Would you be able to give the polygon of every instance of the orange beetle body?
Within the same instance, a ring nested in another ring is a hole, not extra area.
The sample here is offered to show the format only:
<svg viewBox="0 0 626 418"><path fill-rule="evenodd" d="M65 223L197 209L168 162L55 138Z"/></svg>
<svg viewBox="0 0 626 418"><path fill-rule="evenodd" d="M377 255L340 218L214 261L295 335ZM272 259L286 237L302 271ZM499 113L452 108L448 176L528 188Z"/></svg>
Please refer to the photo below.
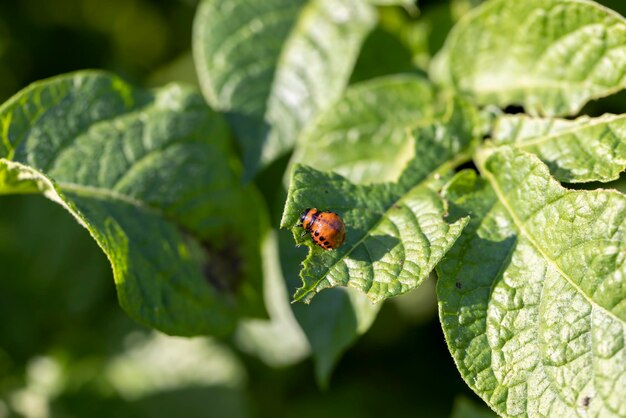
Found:
<svg viewBox="0 0 626 418"><path fill-rule="evenodd" d="M303 211L300 218L300 224L306 231L310 233L315 243L326 250L335 249L341 246L345 239L345 224L339 215L333 212L325 211L320 211L314 208L308 208Z"/></svg>

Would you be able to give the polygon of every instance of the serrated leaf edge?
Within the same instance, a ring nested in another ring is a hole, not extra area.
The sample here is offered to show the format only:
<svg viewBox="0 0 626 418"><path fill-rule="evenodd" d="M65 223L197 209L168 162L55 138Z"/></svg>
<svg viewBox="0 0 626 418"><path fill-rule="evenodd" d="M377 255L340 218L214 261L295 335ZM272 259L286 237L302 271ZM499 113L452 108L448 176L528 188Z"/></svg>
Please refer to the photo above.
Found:
<svg viewBox="0 0 626 418"><path fill-rule="evenodd" d="M322 282L330 270L346 257L364 241L368 237L370 232L380 224L387 214L397 203L416 190L426 186L430 181L440 176L442 172L446 172L460 164L468 159L465 153L461 153L456 158L441 165L435 170L417 184L405 192L389 206L379 218L365 233L345 254L326 269L326 273L312 285L305 289L304 284L304 279L302 275L304 268L300 271L300 277L302 280L303 287L298 288L293 297L292 303L300 301L308 304L318 291L315 290L318 284ZM309 247L309 252L303 262L301 263L303 267L309 264L315 250L315 243L308 241L303 244ZM456 241L469 221L469 217L464 217L449 225L450 227L460 225L461 227L455 241ZM375 297L366 293L366 295L373 304L381 301L384 297ZM294 236L301 234L297 226L291 227ZM447 201L443 199L444 209L447 205ZM285 227L284 223L281 227Z"/></svg>

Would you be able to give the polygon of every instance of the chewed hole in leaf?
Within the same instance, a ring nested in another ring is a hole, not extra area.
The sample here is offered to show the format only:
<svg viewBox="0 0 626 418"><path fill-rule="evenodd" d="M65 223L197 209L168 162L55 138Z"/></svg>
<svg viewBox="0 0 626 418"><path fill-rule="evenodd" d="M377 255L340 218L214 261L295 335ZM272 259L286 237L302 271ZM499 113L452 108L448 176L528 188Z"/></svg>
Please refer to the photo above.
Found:
<svg viewBox="0 0 626 418"><path fill-rule="evenodd" d="M405 293L421 284L466 224L467 218L451 224L441 218L446 206L436 192L423 185L407 189L394 184L354 185L342 176L321 172L306 166L296 166L283 219L283 227L291 227L297 244L305 244L311 248L309 254L303 263L301 274L303 285L294 295L295 299L307 302L317 293L326 288L338 286L347 286L359 289L374 303L390 297ZM332 252L316 246L310 237L301 237L303 229L296 224L302 209L312 205L339 213L345 224L346 235L344 244ZM327 196L324 190L331 190Z"/></svg>

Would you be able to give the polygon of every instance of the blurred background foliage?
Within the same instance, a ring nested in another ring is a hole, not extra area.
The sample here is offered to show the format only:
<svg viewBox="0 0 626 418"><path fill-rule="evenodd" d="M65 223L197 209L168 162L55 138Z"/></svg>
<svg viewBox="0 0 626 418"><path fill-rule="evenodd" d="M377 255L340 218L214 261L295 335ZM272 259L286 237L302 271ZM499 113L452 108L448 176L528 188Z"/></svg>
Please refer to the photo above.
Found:
<svg viewBox="0 0 626 418"><path fill-rule="evenodd" d="M447 350L437 316L433 279L416 291L385 304L371 329L342 358L326 391L317 387L310 358L288 367L271 367L258 358L237 338L220 341L207 338L184 339L162 336L131 321L118 306L110 267L91 237L60 207L40 196L1 196L0 207L0 418L19 417L269 417L465 417L490 415L462 381ZM193 0L23 0L0 2L0 103L35 80L79 69L100 68L111 70L139 86L153 86L175 81L197 84L190 51L192 22L197 2ZM419 11L388 7L380 9L380 21L365 43L352 76L351 83L398 72L424 73L432 56L441 47L452 24L481 0L422 1ZM276 222L282 210L280 187L287 157L271 166L257 178ZM625 111L618 97L591 104L590 112ZM624 15L626 4L620 0L602 2Z"/></svg>

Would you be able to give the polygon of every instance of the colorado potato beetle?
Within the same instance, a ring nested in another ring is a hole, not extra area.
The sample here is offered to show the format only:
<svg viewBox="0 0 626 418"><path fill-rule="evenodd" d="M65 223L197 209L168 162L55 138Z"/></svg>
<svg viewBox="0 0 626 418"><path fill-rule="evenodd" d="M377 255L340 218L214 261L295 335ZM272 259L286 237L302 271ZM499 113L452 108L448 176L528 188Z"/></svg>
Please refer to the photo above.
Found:
<svg viewBox="0 0 626 418"><path fill-rule="evenodd" d="M300 224L311 236L316 244L326 250L335 249L341 246L345 239L345 224L339 215L333 212L327 211L320 211L315 208L307 208L302 213L300 217Z"/></svg>

